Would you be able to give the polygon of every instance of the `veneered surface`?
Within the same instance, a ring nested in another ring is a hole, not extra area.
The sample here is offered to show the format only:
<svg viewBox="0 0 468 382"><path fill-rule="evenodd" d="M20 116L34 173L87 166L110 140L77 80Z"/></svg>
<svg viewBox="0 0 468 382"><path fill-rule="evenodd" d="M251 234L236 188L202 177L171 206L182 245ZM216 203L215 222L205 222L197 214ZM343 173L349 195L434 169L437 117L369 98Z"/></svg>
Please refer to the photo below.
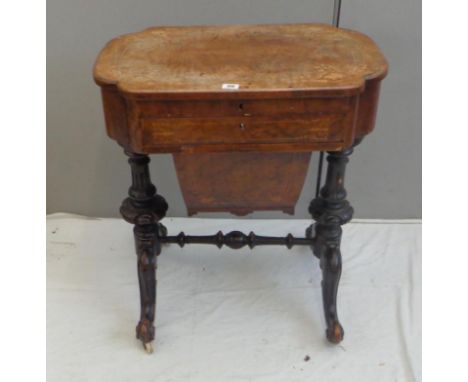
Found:
<svg viewBox="0 0 468 382"><path fill-rule="evenodd" d="M219 153L185 154L174 154L174 160L178 178L189 215L201 212L216 212L225 211L238 215L245 215L254 211L265 210L279 210L292 215L303 186L311 157L311 153L293 153L289 152L277 153Z"/></svg>
<svg viewBox="0 0 468 382"><path fill-rule="evenodd" d="M362 90L366 80L383 78L387 71L387 62L373 41L363 34L322 24L286 24L282 25L245 25L178 27L159 27L119 37L109 42L99 55L94 70L95 81L101 85L115 85L128 96L143 97L148 96L170 98L210 95L227 98L238 95L244 97L271 96L282 96L345 95L354 94ZM239 90L222 90L223 84L239 84Z"/></svg>

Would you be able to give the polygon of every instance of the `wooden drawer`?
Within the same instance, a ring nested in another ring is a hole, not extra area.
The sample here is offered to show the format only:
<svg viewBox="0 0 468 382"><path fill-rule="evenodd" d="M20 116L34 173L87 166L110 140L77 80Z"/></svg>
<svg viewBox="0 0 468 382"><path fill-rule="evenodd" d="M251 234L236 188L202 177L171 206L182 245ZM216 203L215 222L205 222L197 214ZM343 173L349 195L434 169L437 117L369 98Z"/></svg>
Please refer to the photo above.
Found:
<svg viewBox="0 0 468 382"><path fill-rule="evenodd" d="M265 116L278 118L297 115L312 114L319 112L347 112L353 101L353 97L344 97L340 98L317 98L266 100L227 100L219 101L215 100L199 101L175 101L139 102L138 111L147 118L189 118L212 117L226 117L241 116L248 117Z"/></svg>
<svg viewBox="0 0 468 382"><path fill-rule="evenodd" d="M181 151L192 146L206 145L241 144L273 144L278 143L287 144L323 142L338 142L344 139L342 126L346 123L347 113L326 113L322 112L313 114L292 116L287 119L280 119L269 117L244 117L210 118L145 118L141 120L139 130L135 144L147 151L162 150L166 148L168 152L175 146L181 147Z"/></svg>

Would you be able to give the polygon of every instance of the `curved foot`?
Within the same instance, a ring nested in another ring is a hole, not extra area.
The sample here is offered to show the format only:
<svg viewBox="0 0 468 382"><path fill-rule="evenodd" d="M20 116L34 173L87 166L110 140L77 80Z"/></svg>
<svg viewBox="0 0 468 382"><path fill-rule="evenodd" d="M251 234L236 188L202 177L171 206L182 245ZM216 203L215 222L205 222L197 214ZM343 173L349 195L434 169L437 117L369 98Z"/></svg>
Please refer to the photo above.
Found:
<svg viewBox="0 0 468 382"><path fill-rule="evenodd" d="M328 340L332 343L336 344L340 343L343 339L344 335L344 331L343 328L339 322L334 322L331 327L327 328L326 332L326 336Z"/></svg>
<svg viewBox="0 0 468 382"><path fill-rule="evenodd" d="M341 273L341 253L338 247L333 246L329 246L325 248L321 261L321 266L323 274L322 287L322 293L324 310L327 327L326 334L327 339L332 343L336 344L341 342L344 335L344 331L338 319L337 310L337 297L338 285Z"/></svg>
<svg viewBox="0 0 468 382"><path fill-rule="evenodd" d="M148 351L148 347L149 345L152 349L151 341L152 342L154 338L154 333L155 329L152 323L148 320L144 319L139 322L136 328L136 335L137 339L141 340L145 349Z"/></svg>

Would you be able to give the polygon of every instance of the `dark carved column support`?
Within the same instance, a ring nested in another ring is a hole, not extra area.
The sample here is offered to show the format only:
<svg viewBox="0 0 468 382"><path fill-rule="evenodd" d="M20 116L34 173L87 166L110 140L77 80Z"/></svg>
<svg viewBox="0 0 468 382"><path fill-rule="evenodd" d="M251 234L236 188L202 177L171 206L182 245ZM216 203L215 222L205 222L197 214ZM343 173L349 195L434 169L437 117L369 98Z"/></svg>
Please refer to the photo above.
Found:
<svg viewBox="0 0 468 382"><path fill-rule="evenodd" d="M320 191L319 197L313 200L308 208L316 223L307 229L306 236L313 239L312 249L314 254L320 259L320 266L322 270L322 293L324 310L327 328L326 333L327 339L333 343L339 343L343 338L344 332L337 315L337 296L338 286L341 274L342 262L340 248L342 230L341 226L351 220L354 211L346 199L347 194L344 187L345 169L353 150L352 148L340 152L329 152L327 158L328 166L325 184Z"/></svg>
<svg viewBox="0 0 468 382"><path fill-rule="evenodd" d="M141 311L140 320L136 328L136 335L142 342L148 352L152 351L151 341L154 339L155 331L154 325L156 297L156 272L157 262L156 257L161 251L160 237L165 236L167 232L165 228L159 221L165 216L168 206L164 198L157 194L155 186L151 183L148 165L150 160L148 156L134 153L126 152L129 157L129 163L131 167L132 179L132 184L129 190L129 197L124 200L120 209L121 214L126 221L134 225L134 234L136 251L138 259L137 265L139 282Z"/></svg>

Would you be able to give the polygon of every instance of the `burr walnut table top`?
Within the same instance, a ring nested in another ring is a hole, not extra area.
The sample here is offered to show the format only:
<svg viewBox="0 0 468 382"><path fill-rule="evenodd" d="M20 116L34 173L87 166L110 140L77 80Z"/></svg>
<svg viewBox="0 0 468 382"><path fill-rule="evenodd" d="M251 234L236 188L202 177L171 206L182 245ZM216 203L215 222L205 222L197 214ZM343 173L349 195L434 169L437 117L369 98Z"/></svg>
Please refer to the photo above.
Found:
<svg viewBox="0 0 468 382"><path fill-rule="evenodd" d="M364 89L366 81L383 78L388 70L386 60L372 40L361 33L322 24L286 24L282 25L249 25L170 27L158 27L119 37L109 42L99 55L94 70L95 81L101 86L116 85L120 92L127 96L171 99L204 98L244 98L295 97L357 94Z"/></svg>

